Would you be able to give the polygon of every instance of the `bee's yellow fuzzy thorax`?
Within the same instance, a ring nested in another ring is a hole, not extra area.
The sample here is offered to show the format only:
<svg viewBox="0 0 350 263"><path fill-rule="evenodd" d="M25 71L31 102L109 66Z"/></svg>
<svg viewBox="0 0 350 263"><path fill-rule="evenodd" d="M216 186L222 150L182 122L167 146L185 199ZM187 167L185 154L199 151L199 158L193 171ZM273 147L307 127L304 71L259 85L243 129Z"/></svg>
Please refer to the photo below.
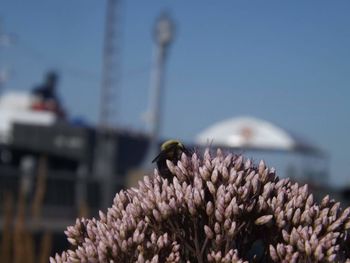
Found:
<svg viewBox="0 0 350 263"><path fill-rule="evenodd" d="M177 145L181 148L183 148L183 144L180 141L176 140L168 140L164 142L161 146L161 150L166 150L166 149L170 147L168 146Z"/></svg>

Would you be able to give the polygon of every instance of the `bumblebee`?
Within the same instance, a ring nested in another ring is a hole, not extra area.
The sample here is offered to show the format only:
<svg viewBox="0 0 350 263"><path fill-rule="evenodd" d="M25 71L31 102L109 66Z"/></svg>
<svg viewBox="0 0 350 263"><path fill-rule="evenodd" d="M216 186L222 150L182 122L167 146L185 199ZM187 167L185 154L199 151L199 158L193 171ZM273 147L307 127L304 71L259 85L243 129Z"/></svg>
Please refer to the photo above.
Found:
<svg viewBox="0 0 350 263"><path fill-rule="evenodd" d="M175 165L179 159L180 160L182 153L185 153L186 155L190 155L190 150L189 152L186 148L180 141L176 140L169 140L164 142L161 146L161 151L158 156L156 156L152 162L152 163L156 162L157 164L158 170L161 176L169 180L170 182L173 177L173 176L171 172L169 170L166 163L166 160L171 160Z"/></svg>

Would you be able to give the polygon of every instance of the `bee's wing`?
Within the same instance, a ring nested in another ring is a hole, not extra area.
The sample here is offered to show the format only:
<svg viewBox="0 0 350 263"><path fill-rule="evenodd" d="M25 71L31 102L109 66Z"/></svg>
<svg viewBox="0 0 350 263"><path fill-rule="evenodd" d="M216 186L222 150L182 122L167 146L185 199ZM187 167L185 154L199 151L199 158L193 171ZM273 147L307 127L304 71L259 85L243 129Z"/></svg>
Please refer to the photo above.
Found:
<svg viewBox="0 0 350 263"><path fill-rule="evenodd" d="M165 160L168 159L169 159L169 157L168 153L172 151L177 147L175 146L170 146L172 147L167 148L169 149L163 150L152 160L152 164L153 163L161 159Z"/></svg>
<svg viewBox="0 0 350 263"><path fill-rule="evenodd" d="M153 163L161 159L166 159L168 158L167 153L167 151L162 151L152 160L152 164Z"/></svg>
<svg viewBox="0 0 350 263"><path fill-rule="evenodd" d="M158 154L152 161L153 164L155 162L158 161L162 154L162 152Z"/></svg>

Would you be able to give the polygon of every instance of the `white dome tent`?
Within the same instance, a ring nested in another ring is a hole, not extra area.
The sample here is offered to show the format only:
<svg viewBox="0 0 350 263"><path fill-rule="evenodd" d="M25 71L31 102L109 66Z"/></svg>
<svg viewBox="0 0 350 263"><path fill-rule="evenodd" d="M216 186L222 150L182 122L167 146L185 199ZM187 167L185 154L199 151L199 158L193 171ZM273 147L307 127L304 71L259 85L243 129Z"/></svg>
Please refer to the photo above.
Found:
<svg viewBox="0 0 350 263"><path fill-rule="evenodd" d="M222 121L211 126L196 136L196 143L202 146L212 145L226 148L240 148L250 150L277 151L300 152L318 155L323 155L324 153L317 147L305 141L277 126L267 121L251 117L239 117Z"/></svg>
<svg viewBox="0 0 350 263"><path fill-rule="evenodd" d="M197 146L202 147L219 147L225 149L232 149L239 153L253 157L261 158L268 161L272 159L274 160L273 164L281 164L279 171L284 170L289 177L289 170L296 168L300 168L299 174L305 179L310 180L317 179L318 180L322 177L321 181L326 182L328 170L328 156L320 148L281 128L267 121L251 117L238 117L222 121L212 125L198 134L195 139ZM293 159L298 161L298 165L291 165ZM316 168L317 172L310 172ZM285 152L288 155L280 155ZM306 175L312 173L315 175Z"/></svg>

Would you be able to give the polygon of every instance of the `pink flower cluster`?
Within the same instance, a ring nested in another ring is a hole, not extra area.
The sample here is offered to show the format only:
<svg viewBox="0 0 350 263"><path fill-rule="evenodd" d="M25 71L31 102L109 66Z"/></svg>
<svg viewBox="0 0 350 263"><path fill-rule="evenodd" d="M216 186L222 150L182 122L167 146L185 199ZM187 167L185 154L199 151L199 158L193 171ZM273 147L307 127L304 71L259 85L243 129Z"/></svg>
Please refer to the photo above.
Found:
<svg viewBox="0 0 350 263"><path fill-rule="evenodd" d="M167 160L168 167L174 176L172 181L165 180L156 169L152 177L145 176L138 187L119 192L114 199L112 207L105 213L100 212L99 219L77 219L75 226L70 226L65 232L73 248L49 259L51 263L58 262L193 262L269 262L349 262L350 252L349 232L350 224L350 208L343 210L338 203L326 196L320 204L315 203L313 194L309 194L307 185L301 186L286 179L280 179L275 175L275 171L266 167L262 160L256 167L250 159L245 160L242 156L225 154L219 149L214 157L207 149L201 159L194 153L191 158L183 154L180 161L175 165Z"/></svg>

